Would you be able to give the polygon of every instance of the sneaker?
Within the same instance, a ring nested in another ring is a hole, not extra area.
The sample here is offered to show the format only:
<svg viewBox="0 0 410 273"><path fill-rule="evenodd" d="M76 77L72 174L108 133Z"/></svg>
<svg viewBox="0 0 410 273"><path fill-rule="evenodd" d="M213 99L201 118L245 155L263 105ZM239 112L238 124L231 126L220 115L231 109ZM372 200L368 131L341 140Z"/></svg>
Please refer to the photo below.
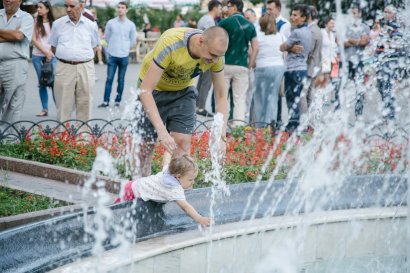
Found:
<svg viewBox="0 0 410 273"><path fill-rule="evenodd" d="M115 106L114 104L115 107L120 107L120 102L115 102Z"/></svg>
<svg viewBox="0 0 410 273"><path fill-rule="evenodd" d="M108 102L104 102L97 107L99 108L105 108L109 106L109 103Z"/></svg>
<svg viewBox="0 0 410 273"><path fill-rule="evenodd" d="M199 108L196 112L197 115L201 115L205 117L213 117L213 114L212 114L208 112L204 109L199 110Z"/></svg>

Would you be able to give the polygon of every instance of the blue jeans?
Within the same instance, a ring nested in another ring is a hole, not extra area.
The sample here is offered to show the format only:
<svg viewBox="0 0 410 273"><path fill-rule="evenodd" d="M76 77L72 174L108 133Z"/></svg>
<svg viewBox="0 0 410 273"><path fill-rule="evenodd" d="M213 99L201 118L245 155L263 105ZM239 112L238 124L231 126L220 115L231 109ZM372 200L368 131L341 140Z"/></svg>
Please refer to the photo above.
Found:
<svg viewBox="0 0 410 273"><path fill-rule="evenodd" d="M284 73L285 81L285 93L287 105L289 112L289 119L288 123L286 127L288 131L292 132L296 130L299 125L300 119L300 105L299 100L303 86L305 80L307 76L307 70L299 70L297 71L287 71Z"/></svg>
<svg viewBox="0 0 410 273"><path fill-rule="evenodd" d="M257 67L254 71L255 76L254 85L254 89L252 101L251 106L252 122L254 122L256 127L263 127L269 124L273 121L277 122L276 121L278 109L279 90L284 73L286 67L282 66L272 66L268 67Z"/></svg>
<svg viewBox="0 0 410 273"><path fill-rule="evenodd" d="M38 79L39 80L40 80L41 72L41 68L47 57L41 56L32 55L32 62L36 72ZM48 91L46 86L43 86L39 84L39 93L43 111L44 110L48 110ZM57 60L54 56L51 61L52 66L54 71L55 69ZM52 94L54 102L55 102L54 89L53 87L52 89Z"/></svg>
<svg viewBox="0 0 410 273"><path fill-rule="evenodd" d="M125 77L126 71L128 65L129 59L128 57L124 57L120 58L120 57L109 56L107 63L107 76L104 95L104 102L109 103L112 86L117 67L118 67L118 78L117 95L115 101L119 103L121 101L122 95L124 88Z"/></svg>

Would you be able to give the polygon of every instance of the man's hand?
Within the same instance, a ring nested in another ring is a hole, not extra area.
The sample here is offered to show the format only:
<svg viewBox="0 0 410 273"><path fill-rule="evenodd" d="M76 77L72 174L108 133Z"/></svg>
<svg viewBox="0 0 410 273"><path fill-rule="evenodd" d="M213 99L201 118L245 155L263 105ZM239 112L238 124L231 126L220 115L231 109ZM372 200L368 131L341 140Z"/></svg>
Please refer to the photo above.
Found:
<svg viewBox="0 0 410 273"><path fill-rule="evenodd" d="M160 143L160 144L164 146L164 147L167 151L169 154L170 152L171 156L177 147L175 140L173 139L169 133L165 131L166 132L160 133L158 133L158 140Z"/></svg>
<svg viewBox="0 0 410 273"><path fill-rule="evenodd" d="M303 52L304 48L303 45L300 45L296 44L292 46L289 50L289 52L298 53L299 53Z"/></svg>

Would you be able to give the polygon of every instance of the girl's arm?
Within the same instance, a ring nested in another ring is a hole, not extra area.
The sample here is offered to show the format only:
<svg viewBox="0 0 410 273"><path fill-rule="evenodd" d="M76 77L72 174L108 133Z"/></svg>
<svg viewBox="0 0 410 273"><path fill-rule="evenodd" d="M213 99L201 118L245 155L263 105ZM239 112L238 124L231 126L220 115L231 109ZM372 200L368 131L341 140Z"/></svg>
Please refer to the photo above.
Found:
<svg viewBox="0 0 410 273"><path fill-rule="evenodd" d="M199 224L209 226L211 222L211 220L210 218L201 216L195 209L194 207L185 200L176 200L176 203L194 220Z"/></svg>

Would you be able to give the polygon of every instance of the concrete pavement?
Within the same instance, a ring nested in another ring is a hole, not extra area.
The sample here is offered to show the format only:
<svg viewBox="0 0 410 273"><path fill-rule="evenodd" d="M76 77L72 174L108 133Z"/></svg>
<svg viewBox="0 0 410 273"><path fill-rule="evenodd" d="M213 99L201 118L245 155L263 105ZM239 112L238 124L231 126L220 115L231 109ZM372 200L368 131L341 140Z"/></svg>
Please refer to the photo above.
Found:
<svg viewBox="0 0 410 273"><path fill-rule="evenodd" d="M100 118L108 120L116 119L121 117L121 110L124 109L124 102L132 96L131 88L136 86L138 74L140 69L140 64L130 63L127 70L125 81L125 87L123 95L122 104L118 110L111 106L109 109L101 108L96 107L102 103L103 99L107 69L107 65L95 65L97 79L95 83L95 87L93 95L91 115L92 119L96 118ZM28 78L26 89L26 97L24 106L21 117L21 120L26 120L35 122L47 119L56 119L57 115L56 108L51 95L51 90L49 90L49 117L36 117L35 115L41 112L42 108L38 90L38 81L32 64L30 62ZM117 80L115 77L111 94L112 102L114 100L116 94ZM113 106L113 102L110 104Z"/></svg>

